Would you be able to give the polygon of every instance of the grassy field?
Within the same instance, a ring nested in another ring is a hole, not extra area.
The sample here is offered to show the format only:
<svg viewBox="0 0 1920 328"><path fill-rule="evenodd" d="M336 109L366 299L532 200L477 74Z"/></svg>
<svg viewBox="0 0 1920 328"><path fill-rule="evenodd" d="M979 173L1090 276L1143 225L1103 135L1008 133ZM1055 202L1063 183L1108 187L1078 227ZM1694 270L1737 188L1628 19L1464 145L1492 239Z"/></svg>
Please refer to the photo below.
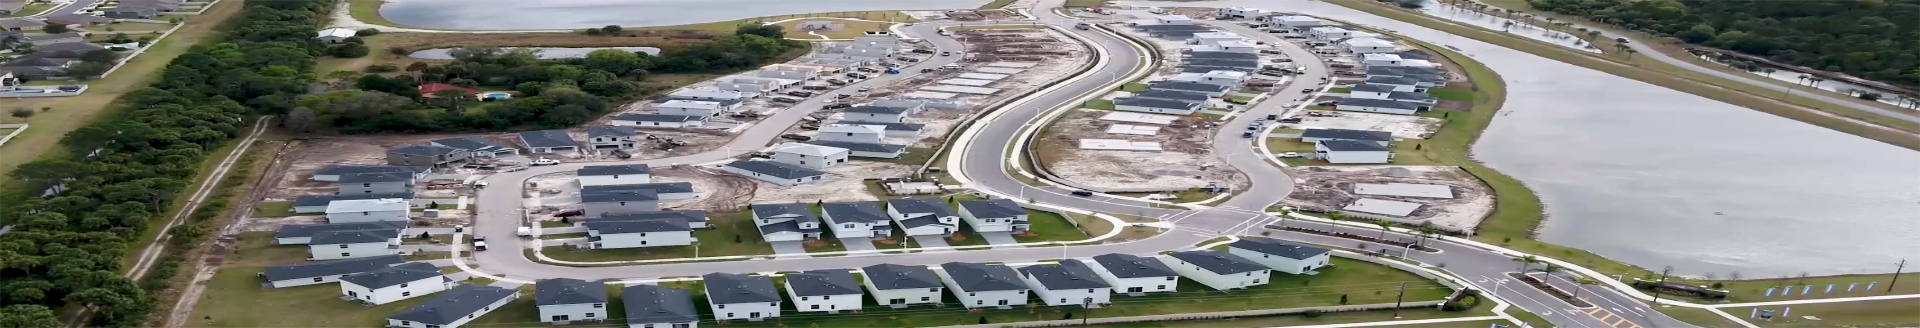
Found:
<svg viewBox="0 0 1920 328"><path fill-rule="evenodd" d="M1105 5L1106 0L1068 0L1064 3L1063 7L1097 7Z"/></svg>
<svg viewBox="0 0 1920 328"><path fill-rule="evenodd" d="M22 17L37 14L52 8L57 5L51 3L41 2L42 3L37 3L25 5L9 14L0 17Z"/></svg>
<svg viewBox="0 0 1920 328"><path fill-rule="evenodd" d="M634 27L629 30L688 30L725 32L730 33L745 25L789 19L817 17L828 18L848 18L881 21L911 23L918 21L909 15L898 11L853 11L851 12L829 12L759 17L736 20L680 25L639 27ZM806 38L805 33L796 33L794 29L787 29L789 38Z"/></svg>
<svg viewBox="0 0 1920 328"><path fill-rule="evenodd" d="M339 300L341 293L337 284L324 284L274 289L262 288L257 274L261 272L261 268L222 268L207 283L206 289L185 325L190 326L217 327L377 327L386 325L385 317L431 299L431 295L377 306L364 306L359 303Z"/></svg>
<svg viewBox="0 0 1920 328"><path fill-rule="evenodd" d="M1114 110L1114 101L1109 99L1094 99L1088 101L1083 104L1082 108L1109 110Z"/></svg>
<svg viewBox="0 0 1920 328"><path fill-rule="evenodd" d="M1022 243L1050 241L1077 241L1089 238L1089 233L1076 226L1061 214L1052 212L1032 210L1028 209L1031 235L1023 234L1013 234L1014 239ZM1102 229L1100 233L1106 233Z"/></svg>
<svg viewBox="0 0 1920 328"><path fill-rule="evenodd" d="M194 45L218 40L215 25L240 11L241 6L230 4L214 6L203 14L194 16L187 21L189 25L153 45L144 53L132 59L108 78L92 81L87 92L78 96L9 100L2 108L53 108L26 119L0 115L0 123L30 123L32 127L7 143L0 151L0 190L13 190L13 179L3 174L24 163L47 156L60 156L67 153L56 146L59 138L69 132L95 120L107 109L113 107L119 96L129 91L147 86L158 77L157 73L173 59L184 53Z"/></svg>
<svg viewBox="0 0 1920 328"><path fill-rule="evenodd" d="M979 7L978 9L998 9L1003 8L1017 1L1015 0L995 0Z"/></svg>
<svg viewBox="0 0 1920 328"><path fill-rule="evenodd" d="M309 248L305 245L278 245L274 244L273 232L247 232L239 235L234 254L227 257L222 266L232 268L251 268L306 263Z"/></svg>
<svg viewBox="0 0 1920 328"><path fill-rule="evenodd" d="M1240 328L1326 325L1348 323L1366 323L1402 320L1412 320L1454 318L1492 315L1490 302L1484 302L1466 311L1451 312L1428 308L1416 309L1403 309L1397 312L1389 310L1350 312L1326 313L1313 318L1297 315L1240 318L1219 320L1205 320L1086 326L1092 328ZM1435 328L1479 328L1490 327L1487 324L1506 321L1466 321L1460 322L1380 326L1397 328L1410 327Z"/></svg>
<svg viewBox="0 0 1920 328"><path fill-rule="evenodd" d="M830 39L838 39L845 40L857 37L866 36L865 31L888 31L888 27L894 23L854 20L830 19L821 19L820 21L828 21L837 25L835 29L811 32ZM776 24L783 27L789 38L814 40L819 38L801 29L800 25L817 20L794 20Z"/></svg>
<svg viewBox="0 0 1920 328"><path fill-rule="evenodd" d="M617 249L576 249L564 246L547 246L543 251L547 256L557 260L585 262L592 262L688 258L695 257L697 248L699 257L707 257L743 255L769 255L774 253L771 247L763 238L751 221L749 214L743 213L713 213L709 224L715 228L694 230L693 237L700 241L697 245L684 246Z"/></svg>
<svg viewBox="0 0 1920 328"><path fill-rule="evenodd" d="M254 217L284 217L298 215L292 211L292 201L277 201L275 202L260 202L256 203L255 210L251 216Z"/></svg>
<svg viewBox="0 0 1920 328"><path fill-rule="evenodd" d="M387 0L349 0L349 13L350 17L365 23L374 25L400 27L409 27L388 20L379 14L379 7L384 4ZM376 52L381 48L373 48Z"/></svg>
<svg viewBox="0 0 1920 328"><path fill-rule="evenodd" d="M132 35L136 32L164 31L173 27L173 24L134 22L117 22L109 25L98 27L91 27L88 29L98 32L105 32L100 34L105 34L110 35L116 32L125 32Z"/></svg>
<svg viewBox="0 0 1920 328"><path fill-rule="evenodd" d="M1721 302L1728 303L1740 303L1870 296L1893 294L1920 294L1920 273L1905 273L1900 276L1900 283L1896 284L1889 290L1888 283L1893 280L1893 274L1823 276L1802 278L1786 277L1775 277L1760 279L1718 281L1724 285L1721 289L1730 291L1729 297L1722 302L1676 295L1668 296L1678 299L1687 299L1699 303ZM1834 293L1823 293L1828 284L1836 285ZM1859 288L1852 292L1845 292L1848 286L1857 282ZM1771 297L1765 297L1767 288L1777 288ZM1869 283L1877 282L1875 289L1870 291L1865 289ZM1813 286L1811 293L1802 294L1806 286ZM1697 284L1711 284L1704 281L1691 281ZM1787 295L1786 291L1790 286L1792 290L1791 295Z"/></svg>
<svg viewBox="0 0 1920 328"><path fill-rule="evenodd" d="M1759 326L1766 327L1836 327L1911 327L1920 326L1920 299L1811 304L1759 307L1763 311L1770 310L1775 311L1775 317L1769 320L1756 318L1746 319L1753 309L1749 307L1722 308L1721 310ZM1779 315L1783 309L1788 307L1792 310L1785 316Z"/></svg>
<svg viewBox="0 0 1920 328"><path fill-rule="evenodd" d="M1117 91L1132 92L1142 92L1150 90L1150 86L1146 84L1142 83L1129 83L1121 86Z"/></svg>

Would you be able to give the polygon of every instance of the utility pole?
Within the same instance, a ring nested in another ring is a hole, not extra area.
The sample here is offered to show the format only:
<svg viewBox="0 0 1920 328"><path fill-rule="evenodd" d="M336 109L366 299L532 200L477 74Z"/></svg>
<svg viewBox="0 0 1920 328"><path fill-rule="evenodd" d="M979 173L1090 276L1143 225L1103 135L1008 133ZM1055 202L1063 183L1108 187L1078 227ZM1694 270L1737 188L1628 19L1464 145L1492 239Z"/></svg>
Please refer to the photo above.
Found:
<svg viewBox="0 0 1920 328"><path fill-rule="evenodd" d="M1653 296L1654 296L1653 303L1655 305L1657 305L1661 295L1659 292L1659 288L1663 287L1665 281L1673 268L1671 266L1667 266L1663 268L1661 274L1661 278L1657 281L1656 285L1652 288Z"/></svg>
<svg viewBox="0 0 1920 328"><path fill-rule="evenodd" d="M1396 296L1396 304L1394 308L1394 313L1393 318L1398 319L1402 317L1399 314L1404 298L1404 294L1406 282L1402 282L1399 286L1398 292Z"/></svg>
<svg viewBox="0 0 1920 328"><path fill-rule="evenodd" d="M1887 288L1887 293L1891 293L1894 289L1893 289L1904 267L1905 259L1902 259L1897 265L1895 273Z"/></svg>

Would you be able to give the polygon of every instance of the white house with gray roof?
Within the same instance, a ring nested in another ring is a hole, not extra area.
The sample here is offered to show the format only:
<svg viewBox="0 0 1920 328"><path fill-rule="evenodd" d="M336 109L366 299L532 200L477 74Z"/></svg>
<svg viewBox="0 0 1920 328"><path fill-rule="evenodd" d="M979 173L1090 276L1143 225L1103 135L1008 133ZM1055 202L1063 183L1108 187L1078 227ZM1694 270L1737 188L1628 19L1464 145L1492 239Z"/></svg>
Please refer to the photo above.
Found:
<svg viewBox="0 0 1920 328"><path fill-rule="evenodd" d="M567 130L541 130L539 131L529 131L517 133L521 141L532 153L552 153L562 151L580 151L581 144L570 135Z"/></svg>
<svg viewBox="0 0 1920 328"><path fill-rule="evenodd" d="M665 115L677 115L701 117L712 117L738 107L738 102L731 106L715 101L689 100L668 100L668 101L654 105L654 109L660 114Z"/></svg>
<svg viewBox="0 0 1920 328"><path fill-rule="evenodd" d="M611 214L602 216L601 220L605 221L612 220L633 220L656 219L680 219L688 222L688 226L694 229L701 229L710 228L707 221L709 221L707 212L703 210L671 210L667 211Z"/></svg>
<svg viewBox="0 0 1920 328"><path fill-rule="evenodd" d="M613 186L584 187L580 196L584 209L584 217L591 219L596 219L608 214L613 214L647 212L659 211L658 203L660 199L657 192L651 189L599 188L597 187L615 187Z"/></svg>
<svg viewBox="0 0 1920 328"><path fill-rule="evenodd" d="M461 284L423 303L399 312L387 318L389 327L457 328L491 312L498 310L519 297L517 290L498 287Z"/></svg>
<svg viewBox="0 0 1920 328"><path fill-rule="evenodd" d="M1169 267L1158 258L1116 253L1093 256L1094 264L1091 269L1111 286L1114 293L1125 293L1131 296L1142 296L1146 293L1176 291L1180 274Z"/></svg>
<svg viewBox="0 0 1920 328"><path fill-rule="evenodd" d="M838 166L846 163L850 154L847 149L804 143L785 143L774 146L771 151L773 161L814 169L825 169Z"/></svg>
<svg viewBox="0 0 1920 328"><path fill-rule="evenodd" d="M410 200L387 198L385 199L370 199L336 200L329 203L326 210L326 218L328 223L343 223L389 221L408 221L410 217Z"/></svg>
<svg viewBox="0 0 1920 328"><path fill-rule="evenodd" d="M535 303L538 309L540 322L559 324L568 324L576 322L587 322L604 321L608 317L608 293L606 284L598 281L588 281L569 278L542 279L535 283Z"/></svg>
<svg viewBox="0 0 1920 328"><path fill-rule="evenodd" d="M1237 255L1277 271L1295 274L1311 274L1315 269L1327 266L1330 260L1328 249L1287 241L1269 238L1255 237L1249 237L1227 244L1227 253Z"/></svg>
<svg viewBox="0 0 1920 328"><path fill-rule="evenodd" d="M690 182L667 182L663 183L653 183L587 186L581 188L582 194L642 190L652 191L657 199L664 200L691 199L699 196Z"/></svg>
<svg viewBox="0 0 1920 328"><path fill-rule="evenodd" d="M1339 164L1378 164L1391 162L1393 154L1390 148L1373 143L1367 142L1344 140L1329 140L1315 143L1315 156L1330 163Z"/></svg>
<svg viewBox="0 0 1920 328"><path fill-rule="evenodd" d="M1114 110L1177 115L1189 115L1201 109L1201 103L1173 100L1136 97L1114 98L1113 105Z"/></svg>
<svg viewBox="0 0 1920 328"><path fill-rule="evenodd" d="M874 125L883 127L886 136L901 137L914 137L919 135L925 128L925 124L897 122L878 122L851 120L842 120L836 122L841 124L864 125Z"/></svg>
<svg viewBox="0 0 1920 328"><path fill-rule="evenodd" d="M430 142L432 144L444 147L448 147L467 151L473 157L480 157L493 158L501 156L519 155L519 151L517 148L480 137L457 137L455 138L438 139Z"/></svg>
<svg viewBox="0 0 1920 328"><path fill-rule="evenodd" d="M666 128L693 127L703 126L707 117L702 116L627 113L614 116L609 122L610 125L619 126L636 126Z"/></svg>
<svg viewBox="0 0 1920 328"><path fill-rule="evenodd" d="M637 148L636 132L632 126L588 126L586 130L590 147L596 151L630 151Z"/></svg>
<svg viewBox="0 0 1920 328"><path fill-rule="evenodd" d="M817 239L821 236L819 216L815 214L811 206L804 203L790 203L788 204L754 204L750 205L752 217L754 222L766 241L797 241Z"/></svg>
<svg viewBox="0 0 1920 328"><path fill-rule="evenodd" d="M411 175L414 180L423 179L429 171L429 167L419 166L375 165L348 165L332 164L315 171L311 177L312 181L338 182L343 175L365 173L403 173Z"/></svg>
<svg viewBox="0 0 1920 328"><path fill-rule="evenodd" d="M430 144L415 144L398 147L388 150L385 154L385 159L388 165L441 167L453 163L464 161L471 157L468 151L461 149Z"/></svg>
<svg viewBox="0 0 1920 328"><path fill-rule="evenodd" d="M402 228L378 228L359 230L334 230L315 232L308 241L309 252L307 261L346 259L399 254L399 246L406 230Z"/></svg>
<svg viewBox="0 0 1920 328"><path fill-rule="evenodd" d="M814 312L837 313L841 311L859 311L862 307L863 297L860 284L855 280L851 272L846 270L814 270L784 275L786 291L793 301L797 312Z"/></svg>
<svg viewBox="0 0 1920 328"><path fill-rule="evenodd" d="M969 309L991 307L1006 309L1027 304L1029 287L1014 270L1002 264L982 263L949 262L941 265L942 270L940 276L963 306Z"/></svg>
<svg viewBox="0 0 1920 328"><path fill-rule="evenodd" d="M413 191L416 174L409 172L378 172L374 173L350 173L340 174L338 180L339 194L368 194L391 193L404 193Z"/></svg>
<svg viewBox="0 0 1920 328"><path fill-rule="evenodd" d="M856 106L844 109L845 115L843 119L851 121L872 122L904 122L904 118L913 112L913 107L875 106L870 105L866 106Z"/></svg>
<svg viewBox="0 0 1920 328"><path fill-rule="evenodd" d="M884 209L875 202L847 202L843 203L824 203L820 205L822 212L822 218L838 239L890 237L892 230L891 220Z"/></svg>
<svg viewBox="0 0 1920 328"><path fill-rule="evenodd" d="M827 173L813 168L777 161L763 160L750 160L748 161L736 161L723 164L719 169L732 173L757 179L782 186L791 186L809 182L821 181Z"/></svg>
<svg viewBox="0 0 1920 328"><path fill-rule="evenodd" d="M669 94L669 98L677 99L696 100L702 100L726 102L730 101L737 102L754 97L750 94L730 91L725 91L705 89L686 89Z"/></svg>
<svg viewBox="0 0 1920 328"><path fill-rule="evenodd" d="M371 222L339 223L307 224L289 224L281 226L274 236L274 243L278 245L309 245L316 233L331 231L345 231L399 229L402 235L406 235L407 223L403 221L375 221Z"/></svg>
<svg viewBox="0 0 1920 328"><path fill-rule="evenodd" d="M891 144L813 140L804 142L806 144L844 150L847 156L852 157L875 158L897 158L904 154L908 147L904 145Z"/></svg>
<svg viewBox="0 0 1920 328"><path fill-rule="evenodd" d="M1271 270L1265 266L1226 252L1211 250L1194 250L1171 253L1161 257L1163 263L1185 277L1218 290L1240 289L1267 284Z"/></svg>
<svg viewBox="0 0 1920 328"><path fill-rule="evenodd" d="M1081 306L1096 308L1111 303L1112 287L1085 263L1077 259L1064 259L1056 264L1041 264L1026 266L1019 269L1020 277L1033 291L1035 296L1048 306Z"/></svg>
<svg viewBox="0 0 1920 328"><path fill-rule="evenodd" d="M945 202L939 198L899 198L887 200L887 213L901 228L908 236L948 236L958 231L960 216Z"/></svg>
<svg viewBox="0 0 1920 328"><path fill-rule="evenodd" d="M637 284L621 288L621 295L628 328L697 328L697 324L701 321L693 302L690 291L645 284Z"/></svg>
<svg viewBox="0 0 1920 328"><path fill-rule="evenodd" d="M713 273L702 276L706 293L715 320L746 320L756 322L779 317L782 300L771 279L765 276L723 273Z"/></svg>
<svg viewBox="0 0 1920 328"><path fill-rule="evenodd" d="M1028 230L1031 225L1028 212L1017 203L1007 199L984 199L982 200L965 200L959 202L959 215L975 232L1019 232Z"/></svg>
<svg viewBox="0 0 1920 328"><path fill-rule="evenodd" d="M1432 106L1415 103L1390 100L1355 98L1348 98L1335 103L1334 109L1339 110L1404 115L1415 115L1420 111L1432 109Z"/></svg>
<svg viewBox="0 0 1920 328"><path fill-rule="evenodd" d="M1393 139L1391 133L1386 131L1359 130L1349 129L1307 129L1300 134L1302 142L1314 143L1331 140L1343 140L1373 143L1382 146L1388 145Z"/></svg>
<svg viewBox="0 0 1920 328"><path fill-rule="evenodd" d="M644 247L685 246L690 244L695 240L691 235L692 229L688 220L681 218L627 219L603 219L589 220L583 223L588 232L589 247L595 249L637 248Z"/></svg>
<svg viewBox="0 0 1920 328"><path fill-rule="evenodd" d="M376 256L292 265L267 267L258 275L263 279L265 287L280 288L333 283L338 282L341 277L391 266L407 262L399 255Z"/></svg>
<svg viewBox="0 0 1920 328"><path fill-rule="evenodd" d="M349 275L339 279L343 298L376 305L385 304L444 291L457 283L441 275L437 267L430 264L419 262L411 262Z"/></svg>
<svg viewBox="0 0 1920 328"><path fill-rule="evenodd" d="M941 302L944 285L937 274L923 266L908 266L892 264L879 264L860 268L864 278L862 282L876 303L895 308L903 308L916 304L937 304Z"/></svg>
<svg viewBox="0 0 1920 328"><path fill-rule="evenodd" d="M296 213L325 213L332 202L339 200L378 199L402 199L410 204L414 196L411 191L402 193L366 194L309 195L296 196L292 203L292 210Z"/></svg>
<svg viewBox="0 0 1920 328"><path fill-rule="evenodd" d="M585 166L576 170L576 176L582 186L624 185L652 183L650 166L643 164L632 164L630 165L605 165Z"/></svg>
<svg viewBox="0 0 1920 328"><path fill-rule="evenodd" d="M1177 81L1157 81L1149 84L1150 90L1160 90L1182 92L1201 94L1210 97L1219 97L1224 95L1230 88L1226 86L1191 82Z"/></svg>
<svg viewBox="0 0 1920 328"><path fill-rule="evenodd" d="M819 128L815 136L815 140L863 143L884 143L885 126L877 125L837 124L829 124Z"/></svg>

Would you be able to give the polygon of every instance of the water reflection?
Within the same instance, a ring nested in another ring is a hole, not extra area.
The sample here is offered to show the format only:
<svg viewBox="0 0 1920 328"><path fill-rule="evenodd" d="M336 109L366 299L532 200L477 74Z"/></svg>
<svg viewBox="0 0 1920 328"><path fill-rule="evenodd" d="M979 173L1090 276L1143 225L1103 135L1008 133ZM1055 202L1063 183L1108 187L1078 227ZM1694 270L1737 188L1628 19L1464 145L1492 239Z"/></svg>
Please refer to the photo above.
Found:
<svg viewBox="0 0 1920 328"><path fill-rule="evenodd" d="M539 51L538 57L544 59L577 58L583 58L592 51L604 49L616 49L631 52L644 52L651 55L656 55L660 54L660 49L652 47L614 47L592 48L568 48L546 47L520 48L507 47L502 49L531 49ZM407 55L412 58L440 60L450 60L455 58L450 53L461 48L436 48L416 51Z"/></svg>
<svg viewBox="0 0 1920 328"><path fill-rule="evenodd" d="M1510 19L1493 13L1495 9L1489 9L1489 13L1484 13L1471 9L1458 7L1431 0L1424 0L1423 4L1419 10L1431 16L1499 31L1504 31L1511 34L1587 52L1600 53L1601 51L1570 33L1549 29L1549 27L1558 28L1538 20L1530 22L1526 20Z"/></svg>
<svg viewBox="0 0 1920 328"><path fill-rule="evenodd" d="M880 10L927 10L976 8L989 0L655 0L395 0L382 6L379 11L381 16L398 24L430 28L482 30L515 30L583 28L610 25L633 26L663 26L725 21L758 17L814 13Z"/></svg>

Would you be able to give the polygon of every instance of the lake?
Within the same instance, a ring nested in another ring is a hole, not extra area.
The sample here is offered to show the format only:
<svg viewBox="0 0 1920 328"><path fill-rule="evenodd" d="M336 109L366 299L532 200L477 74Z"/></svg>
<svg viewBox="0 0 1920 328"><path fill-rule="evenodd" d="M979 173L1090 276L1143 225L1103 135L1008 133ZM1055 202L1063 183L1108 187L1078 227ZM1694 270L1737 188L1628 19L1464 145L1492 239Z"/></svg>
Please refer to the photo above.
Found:
<svg viewBox="0 0 1920 328"><path fill-rule="evenodd" d="M644 52L651 55L658 55L661 49L652 47L618 47L596 48L566 48L544 47L526 48L539 51L539 57L543 59L582 58L592 51L604 49L616 49L631 52ZM416 51L407 55L412 58L440 60L449 60L454 59L450 52L461 48L436 48ZM502 49L523 49L519 48L507 47Z"/></svg>
<svg viewBox="0 0 1920 328"><path fill-rule="evenodd" d="M563 29L617 25L630 27L676 25L725 21L768 16L849 11L972 9L984 4L990 0L810 0L802 1L780 0L544 0L536 1L514 0L394 0L383 5L379 11L382 16L398 24L427 28L485 30Z"/></svg>
<svg viewBox="0 0 1920 328"><path fill-rule="evenodd" d="M1526 183L1540 195L1551 217L1540 230L1541 240L1588 250L1623 262L1656 269L1668 265L1685 274L1740 272L1750 278L1808 273L1825 274L1891 272L1899 258L1920 258L1920 187L1920 153L1676 91L1321 2L1290 0L1224 0L1203 2L1127 2L1146 6L1241 6L1300 12L1382 27L1419 40L1455 48L1496 70L1508 85L1509 95L1502 113L1473 148L1475 158Z"/></svg>

